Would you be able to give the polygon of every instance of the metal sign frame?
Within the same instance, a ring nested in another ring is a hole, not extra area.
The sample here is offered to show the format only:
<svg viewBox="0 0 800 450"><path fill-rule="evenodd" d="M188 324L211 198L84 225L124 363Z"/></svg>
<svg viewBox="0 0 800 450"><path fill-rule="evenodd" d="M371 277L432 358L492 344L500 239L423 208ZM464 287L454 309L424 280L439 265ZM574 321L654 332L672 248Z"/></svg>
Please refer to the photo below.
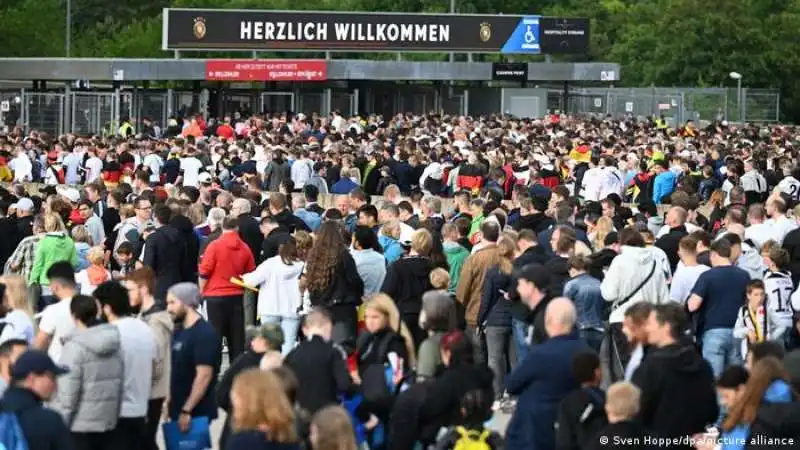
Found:
<svg viewBox="0 0 800 450"><path fill-rule="evenodd" d="M373 12L306 11L217 9L164 8L162 24L162 49L180 51L328 51L357 52L455 52L521 54L560 53L588 53L590 35L589 20L584 18L561 18L515 15L460 14Z"/></svg>

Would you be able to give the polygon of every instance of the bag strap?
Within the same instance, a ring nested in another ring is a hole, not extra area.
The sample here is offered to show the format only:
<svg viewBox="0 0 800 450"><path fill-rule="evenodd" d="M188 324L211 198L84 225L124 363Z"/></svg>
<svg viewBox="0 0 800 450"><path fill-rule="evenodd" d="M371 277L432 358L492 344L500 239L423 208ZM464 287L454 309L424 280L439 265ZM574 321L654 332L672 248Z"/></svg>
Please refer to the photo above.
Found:
<svg viewBox="0 0 800 450"><path fill-rule="evenodd" d="M631 300L631 298L637 294L652 277L655 271L657 262L653 261L651 269L649 273L639 285L628 295L622 300L613 304L612 307L612 311L616 310L626 303Z"/></svg>

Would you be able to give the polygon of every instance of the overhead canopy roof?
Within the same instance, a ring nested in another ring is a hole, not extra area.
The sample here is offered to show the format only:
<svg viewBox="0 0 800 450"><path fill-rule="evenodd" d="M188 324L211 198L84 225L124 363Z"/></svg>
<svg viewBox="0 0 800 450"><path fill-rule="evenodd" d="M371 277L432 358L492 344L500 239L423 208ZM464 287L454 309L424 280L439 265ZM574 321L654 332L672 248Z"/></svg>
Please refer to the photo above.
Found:
<svg viewBox="0 0 800 450"><path fill-rule="evenodd" d="M206 59L129 59L95 58L0 58L0 80L46 80L139 81L206 80ZM492 81L492 63L387 61L383 60L352 60L332 59L327 62L327 78L333 80L367 80L386 81L419 80L436 81ZM614 82L620 79L620 65L615 63L528 63L528 81L562 81L578 82L601 81Z"/></svg>

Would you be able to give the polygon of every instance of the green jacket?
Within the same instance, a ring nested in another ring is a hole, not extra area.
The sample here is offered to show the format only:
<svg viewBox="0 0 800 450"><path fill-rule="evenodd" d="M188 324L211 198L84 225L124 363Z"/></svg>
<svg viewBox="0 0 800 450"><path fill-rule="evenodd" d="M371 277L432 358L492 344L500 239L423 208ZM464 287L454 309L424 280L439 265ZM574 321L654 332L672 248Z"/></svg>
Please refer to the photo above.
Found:
<svg viewBox="0 0 800 450"><path fill-rule="evenodd" d="M74 268L78 268L78 257L75 245L72 239L62 232L56 232L54 233L47 233L39 242L36 249L33 265L30 273L29 280L30 284L37 283L44 285L49 285L49 281L46 274L49 269L54 263L64 261L70 262Z"/></svg>
<svg viewBox="0 0 800 450"><path fill-rule="evenodd" d="M443 248L449 267L450 282L447 290L454 293L458 284L463 263L470 253L467 249L457 243L451 242L443 242Z"/></svg>
<svg viewBox="0 0 800 450"><path fill-rule="evenodd" d="M468 237L471 239L473 235L479 231L482 224L484 220L485 219L483 214L480 215L475 217L472 220Z"/></svg>

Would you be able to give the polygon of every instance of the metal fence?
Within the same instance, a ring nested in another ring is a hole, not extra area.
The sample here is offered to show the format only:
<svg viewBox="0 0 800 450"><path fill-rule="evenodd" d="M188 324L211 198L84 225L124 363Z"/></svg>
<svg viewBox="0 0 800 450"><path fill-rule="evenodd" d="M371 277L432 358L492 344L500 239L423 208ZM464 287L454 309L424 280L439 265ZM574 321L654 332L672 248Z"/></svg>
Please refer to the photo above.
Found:
<svg viewBox="0 0 800 450"><path fill-rule="evenodd" d="M563 90L551 89L548 96L548 108L552 110L567 111L574 114L646 117L656 115L663 115L671 124L682 123L688 120L728 120L734 122L778 122L780 117L780 94L778 90L758 89L742 89L742 105L738 104L737 90L725 88L654 88L574 88L565 95Z"/></svg>
<svg viewBox="0 0 800 450"><path fill-rule="evenodd" d="M35 129L56 135L72 131L83 134L98 134L108 130L115 130L122 118L131 117L137 122L145 116L163 125L171 114L207 113L206 107L212 100L208 91L142 90L72 91L68 89L58 91L36 92L24 89L0 90L0 130L21 126L26 130ZM736 89L718 88L574 88L565 95L563 91L555 89L547 91L547 110L566 111L571 114L604 116L609 114L616 117L627 115L639 117L663 115L672 126L691 119L698 121L724 119L734 122L778 122L780 115L780 93L774 90L742 89L742 101L739 105ZM328 112L336 108L349 115L359 108L359 88L352 91L332 89L329 96L321 89L288 89L284 91L226 91L222 98L214 98L227 114L238 111L273 111ZM446 92L429 85L422 84L391 90L384 88L364 89L369 110L392 114L401 111L424 113L433 110L442 110L450 114L464 114L473 108L466 88L450 88ZM475 102L492 101L502 105L503 89L475 89Z"/></svg>

